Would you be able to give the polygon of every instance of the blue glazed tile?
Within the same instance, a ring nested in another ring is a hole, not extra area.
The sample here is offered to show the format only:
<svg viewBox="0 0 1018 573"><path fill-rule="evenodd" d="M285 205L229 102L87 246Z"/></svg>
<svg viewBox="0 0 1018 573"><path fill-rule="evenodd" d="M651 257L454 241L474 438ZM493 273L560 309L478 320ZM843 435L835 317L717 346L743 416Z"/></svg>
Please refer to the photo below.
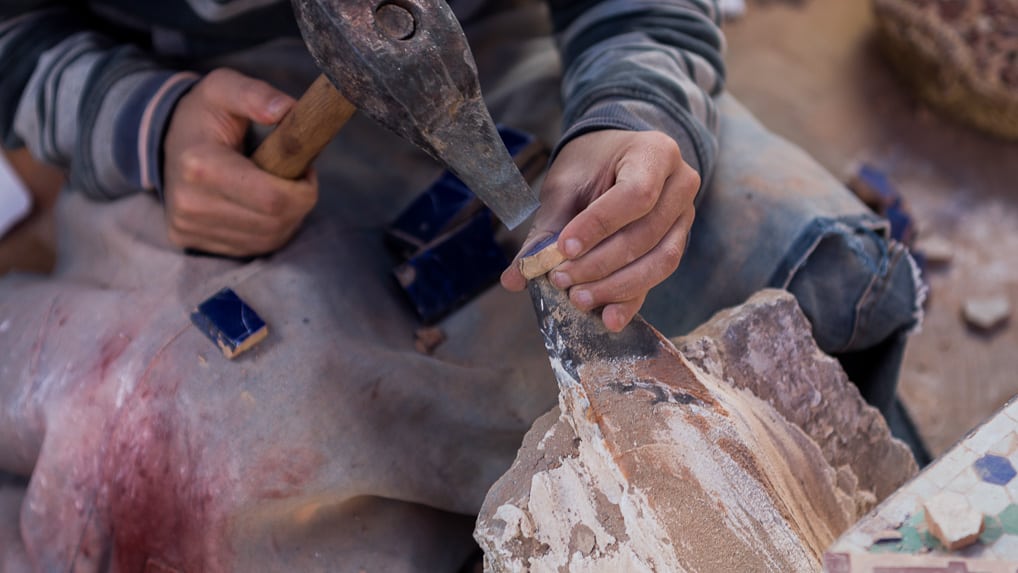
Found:
<svg viewBox="0 0 1018 573"><path fill-rule="evenodd" d="M400 214L387 230L386 239L391 248L404 258L409 258L428 243L435 240L442 234L457 226L477 209L481 207L480 201L468 187L450 171L447 170L406 208ZM528 133L499 125L498 131L510 155L514 156L535 141L535 137Z"/></svg>
<svg viewBox="0 0 1018 573"><path fill-rule="evenodd" d="M227 358L232 358L256 344L267 336L267 326L258 314L249 306L230 288L224 288L200 304L190 316L192 323L217 345Z"/></svg>
<svg viewBox="0 0 1018 573"><path fill-rule="evenodd" d="M851 181L849 186L853 191L863 202L877 213L885 217L890 224L892 238L909 245L914 233L914 223L910 214L907 210L901 194L884 172L869 164L862 166Z"/></svg>
<svg viewBox="0 0 1018 573"><path fill-rule="evenodd" d="M531 247L527 252L523 254L523 257L528 257L533 255L537 253L546 247L556 242L560 234L556 233L551 235L540 241Z"/></svg>
<svg viewBox="0 0 1018 573"><path fill-rule="evenodd" d="M417 313L425 323L432 323L454 310L495 282L510 262L494 238L494 216L486 209L478 212L467 222L428 246L394 271L400 285L409 297Z"/></svg>
<svg viewBox="0 0 1018 573"><path fill-rule="evenodd" d="M984 481L992 484L1001 485L1005 485L1009 482L1016 476L1016 472L1012 465L1008 459L997 455L987 454L978 459L973 465L976 474Z"/></svg>
<svg viewBox="0 0 1018 573"><path fill-rule="evenodd" d="M453 174L446 171L425 191L412 202L397 218L387 231L386 237L392 247L404 257L410 256L420 248L440 235L464 210L477 201L476 197L466 185Z"/></svg>

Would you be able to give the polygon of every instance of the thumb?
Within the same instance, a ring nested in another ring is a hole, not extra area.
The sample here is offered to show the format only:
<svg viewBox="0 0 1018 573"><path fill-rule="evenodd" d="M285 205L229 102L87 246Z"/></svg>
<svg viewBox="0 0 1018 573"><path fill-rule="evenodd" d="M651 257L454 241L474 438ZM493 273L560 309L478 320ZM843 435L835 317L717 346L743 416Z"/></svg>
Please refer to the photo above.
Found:
<svg viewBox="0 0 1018 573"><path fill-rule="evenodd" d="M220 68L210 73L206 78L206 97L211 104L236 116L266 125L278 123L294 104L293 98L263 81L250 77L228 68Z"/></svg>

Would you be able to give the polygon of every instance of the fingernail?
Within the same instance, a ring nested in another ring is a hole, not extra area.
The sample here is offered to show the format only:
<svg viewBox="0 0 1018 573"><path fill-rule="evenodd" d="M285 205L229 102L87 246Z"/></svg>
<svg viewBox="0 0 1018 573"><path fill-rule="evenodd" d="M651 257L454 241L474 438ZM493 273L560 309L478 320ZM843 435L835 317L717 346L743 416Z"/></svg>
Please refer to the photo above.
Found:
<svg viewBox="0 0 1018 573"><path fill-rule="evenodd" d="M267 106L267 110L270 115L274 117L279 117L283 112L287 104L287 99L283 97L279 96L271 100Z"/></svg>
<svg viewBox="0 0 1018 573"><path fill-rule="evenodd" d="M579 255L582 250L582 246L579 240L574 238L566 239L564 246L566 256L571 258Z"/></svg>
<svg viewBox="0 0 1018 573"><path fill-rule="evenodd" d="M620 332L622 328L621 324L623 319L619 311L616 310L612 307L606 308L602 314L602 319L606 328L612 332Z"/></svg>
<svg viewBox="0 0 1018 573"><path fill-rule="evenodd" d="M567 273L560 271L555 271L551 273L550 279L553 285L560 289L568 289L572 284L571 278Z"/></svg>
<svg viewBox="0 0 1018 573"><path fill-rule="evenodd" d="M591 307L593 303L593 298L590 292L585 290L579 290L571 293L571 296L574 302L583 309L587 309Z"/></svg>

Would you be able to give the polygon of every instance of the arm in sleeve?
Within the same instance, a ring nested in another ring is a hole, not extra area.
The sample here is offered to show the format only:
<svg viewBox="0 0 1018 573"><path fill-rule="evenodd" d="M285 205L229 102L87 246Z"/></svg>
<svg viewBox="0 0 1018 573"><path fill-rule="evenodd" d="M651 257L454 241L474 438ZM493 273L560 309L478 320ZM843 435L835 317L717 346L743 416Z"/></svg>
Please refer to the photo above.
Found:
<svg viewBox="0 0 1018 573"><path fill-rule="evenodd" d="M563 65L564 133L554 152L579 135L601 129L660 130L676 140L686 161L707 181L716 160L719 119L713 98L724 89L724 41L720 26L720 13L716 0L549 0Z"/></svg>
<svg viewBox="0 0 1018 573"><path fill-rule="evenodd" d="M194 74L176 72L160 67L135 46L117 43L90 27L88 14L57 3L20 0L0 6L0 125L0 142L8 148L27 147L37 159L69 170L71 186L96 199L113 199L141 190L156 189L161 182L160 163L162 137L177 100L197 81Z"/></svg>

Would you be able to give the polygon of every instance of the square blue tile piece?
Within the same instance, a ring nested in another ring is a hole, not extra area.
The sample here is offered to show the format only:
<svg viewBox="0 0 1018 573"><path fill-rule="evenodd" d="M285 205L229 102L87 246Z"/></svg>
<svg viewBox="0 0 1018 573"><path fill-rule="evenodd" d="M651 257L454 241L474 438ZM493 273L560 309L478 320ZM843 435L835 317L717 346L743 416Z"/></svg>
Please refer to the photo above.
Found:
<svg viewBox="0 0 1018 573"><path fill-rule="evenodd" d="M224 288L200 304L190 316L192 323L217 345L227 358L233 358L256 344L267 336L267 325L257 313L249 306L230 288Z"/></svg>

